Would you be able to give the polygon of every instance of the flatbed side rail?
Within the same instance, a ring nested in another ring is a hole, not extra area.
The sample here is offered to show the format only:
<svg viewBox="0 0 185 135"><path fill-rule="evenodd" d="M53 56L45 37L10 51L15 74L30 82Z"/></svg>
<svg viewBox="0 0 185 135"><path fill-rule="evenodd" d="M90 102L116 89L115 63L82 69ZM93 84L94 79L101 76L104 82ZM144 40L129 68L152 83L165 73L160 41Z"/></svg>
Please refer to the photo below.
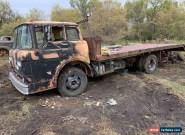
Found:
<svg viewBox="0 0 185 135"><path fill-rule="evenodd" d="M132 51L124 52L119 52L114 54L108 55L97 55L96 60L97 61L103 61L112 59L127 58L136 56L141 55L146 53L150 53L160 51L185 51L185 44L180 44L182 45L169 45L163 46L161 47L157 46L154 48L140 49Z"/></svg>

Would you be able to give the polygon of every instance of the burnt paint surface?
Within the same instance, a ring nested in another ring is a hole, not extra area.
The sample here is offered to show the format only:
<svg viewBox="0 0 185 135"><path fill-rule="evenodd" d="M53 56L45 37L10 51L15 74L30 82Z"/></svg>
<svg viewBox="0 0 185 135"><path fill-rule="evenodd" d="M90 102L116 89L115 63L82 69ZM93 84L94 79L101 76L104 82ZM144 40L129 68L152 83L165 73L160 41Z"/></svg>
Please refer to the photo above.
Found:
<svg viewBox="0 0 185 135"><path fill-rule="evenodd" d="M37 57L38 55L39 59L34 61L34 59L31 63L32 72L35 83L38 82L43 81L50 80L55 73L56 67L59 65L60 61L64 60L65 59L69 59L69 57L72 57L74 50L73 52L73 47L71 43L67 42L65 43L48 43L48 45L42 49L37 52ZM38 72L39 71L41 72Z"/></svg>
<svg viewBox="0 0 185 135"><path fill-rule="evenodd" d="M46 46L45 45L42 49L30 50L21 50L17 49L13 50L10 51L10 57L12 58L11 63L12 66L17 75L25 79L31 90L30 94L39 92L58 87L57 86L57 79L63 67L67 64L74 61L80 61L88 64L90 63L87 43L86 41L80 40L81 41L71 42L48 42ZM21 61L22 65L22 67L18 69L16 68L18 65L18 61Z"/></svg>

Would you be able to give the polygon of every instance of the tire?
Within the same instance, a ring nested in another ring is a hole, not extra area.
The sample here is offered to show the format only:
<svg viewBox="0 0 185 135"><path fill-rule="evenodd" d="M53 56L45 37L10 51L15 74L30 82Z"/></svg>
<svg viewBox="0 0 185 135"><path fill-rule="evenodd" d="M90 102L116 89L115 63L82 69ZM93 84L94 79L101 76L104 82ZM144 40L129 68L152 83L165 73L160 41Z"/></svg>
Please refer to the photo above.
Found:
<svg viewBox="0 0 185 135"><path fill-rule="evenodd" d="M185 52L178 52L177 54L178 58L182 61L185 61Z"/></svg>
<svg viewBox="0 0 185 135"><path fill-rule="evenodd" d="M143 58L143 69L145 73L150 74L154 73L156 70L158 66L158 59L156 55L150 54L152 55L149 55Z"/></svg>
<svg viewBox="0 0 185 135"><path fill-rule="evenodd" d="M4 49L0 49L0 57L8 56L9 52L8 50Z"/></svg>
<svg viewBox="0 0 185 135"><path fill-rule="evenodd" d="M78 68L72 67L73 68L69 68L63 71L60 75L58 81L58 90L61 95L72 97L76 96L81 94L87 89L88 81L86 74L82 70Z"/></svg>
<svg viewBox="0 0 185 135"><path fill-rule="evenodd" d="M144 69L143 64L143 57L140 57L137 62L137 68L141 73Z"/></svg>

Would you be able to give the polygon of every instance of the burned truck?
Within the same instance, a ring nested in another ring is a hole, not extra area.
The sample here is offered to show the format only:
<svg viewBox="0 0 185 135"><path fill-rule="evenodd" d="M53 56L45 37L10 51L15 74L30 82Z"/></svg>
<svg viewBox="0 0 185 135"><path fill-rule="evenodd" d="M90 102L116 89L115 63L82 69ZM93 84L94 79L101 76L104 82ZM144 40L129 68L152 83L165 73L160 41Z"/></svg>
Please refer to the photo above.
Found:
<svg viewBox="0 0 185 135"><path fill-rule="evenodd" d="M9 55L9 59L12 69L8 76L14 87L22 93L26 95L32 94L49 90L57 89L61 95L70 96L77 96L87 90L88 82L88 77L96 77L111 73L121 69L125 69L131 65L137 65L138 69L148 74L152 74L156 71L159 62L169 57L173 51L185 51L185 44L137 44L128 46L110 47L104 48L102 47L100 38L91 37L83 38L77 23L67 22L56 22L36 21L24 23L16 27L14 31L14 41L13 49L10 50Z"/></svg>

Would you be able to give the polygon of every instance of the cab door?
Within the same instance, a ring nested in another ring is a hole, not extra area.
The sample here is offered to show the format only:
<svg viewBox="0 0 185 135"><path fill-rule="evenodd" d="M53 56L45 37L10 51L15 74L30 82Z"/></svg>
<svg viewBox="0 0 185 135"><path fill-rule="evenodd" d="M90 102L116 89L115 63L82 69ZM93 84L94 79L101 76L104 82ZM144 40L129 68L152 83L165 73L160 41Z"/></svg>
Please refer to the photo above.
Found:
<svg viewBox="0 0 185 135"><path fill-rule="evenodd" d="M31 36L30 26L28 25L19 25L15 30L15 35L14 50L13 48L10 52L10 61L14 71L19 77L23 80L28 83L32 81L33 76L32 75L30 63L31 56L33 45L32 34Z"/></svg>
<svg viewBox="0 0 185 135"><path fill-rule="evenodd" d="M34 29L33 33L34 33L36 48L34 51L35 54L38 59L30 60L32 61L31 64L32 72L34 80L35 83L39 83L44 86L47 86L49 81L51 80L55 72L55 70L60 61L59 55L60 49L51 42L48 42L48 33L50 32L49 27L50 26L37 26L35 25L33 29Z"/></svg>

